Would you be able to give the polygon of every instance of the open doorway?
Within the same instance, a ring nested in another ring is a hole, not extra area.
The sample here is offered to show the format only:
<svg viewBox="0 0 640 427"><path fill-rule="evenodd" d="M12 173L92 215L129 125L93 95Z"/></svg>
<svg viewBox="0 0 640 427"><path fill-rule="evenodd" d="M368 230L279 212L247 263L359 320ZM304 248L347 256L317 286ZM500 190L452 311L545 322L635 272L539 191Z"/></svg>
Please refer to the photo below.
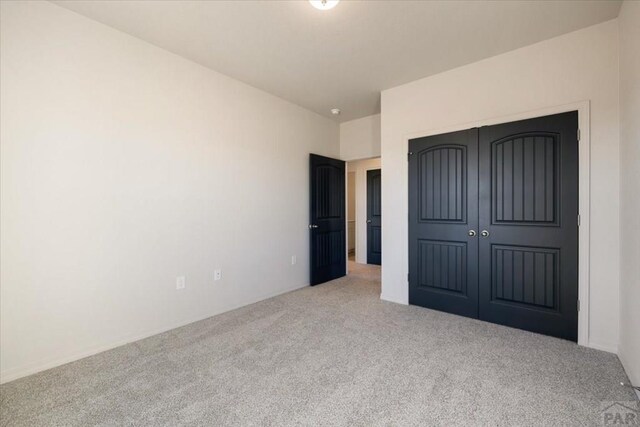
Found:
<svg viewBox="0 0 640 427"><path fill-rule="evenodd" d="M355 261L356 239L356 211L355 206L356 200L355 201L356 186L356 175L355 171L347 172L347 246L347 257L349 261Z"/></svg>
<svg viewBox="0 0 640 427"><path fill-rule="evenodd" d="M370 159L351 161L347 162L347 256L350 263L380 265L382 256L381 251L381 184L381 159L379 157Z"/></svg>

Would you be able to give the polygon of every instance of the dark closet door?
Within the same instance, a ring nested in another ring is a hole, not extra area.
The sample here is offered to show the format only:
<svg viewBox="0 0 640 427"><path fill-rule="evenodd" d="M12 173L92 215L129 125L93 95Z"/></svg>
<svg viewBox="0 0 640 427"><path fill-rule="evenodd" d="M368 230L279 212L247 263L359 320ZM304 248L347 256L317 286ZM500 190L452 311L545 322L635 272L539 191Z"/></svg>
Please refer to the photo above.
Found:
<svg viewBox="0 0 640 427"><path fill-rule="evenodd" d="M367 263L372 264L381 265L382 252L381 245L381 230L382 226L381 219L381 169L367 171Z"/></svg>
<svg viewBox="0 0 640 427"><path fill-rule="evenodd" d="M577 111L481 128L479 133L480 233L479 241L480 289L480 319L576 341L577 337L578 261L578 143L577 139L578 119Z"/></svg>
<svg viewBox="0 0 640 427"><path fill-rule="evenodd" d="M345 162L317 155L311 154L310 159L310 269L310 285L316 285L346 275L345 206Z"/></svg>
<svg viewBox="0 0 640 427"><path fill-rule="evenodd" d="M478 222L478 161L477 128L463 131L411 140L409 146L409 303L472 317L478 317L478 239L476 235Z"/></svg>
<svg viewBox="0 0 640 427"><path fill-rule="evenodd" d="M555 115L411 140L409 146L409 303L571 340L577 341L578 294L578 113L571 112Z"/></svg>

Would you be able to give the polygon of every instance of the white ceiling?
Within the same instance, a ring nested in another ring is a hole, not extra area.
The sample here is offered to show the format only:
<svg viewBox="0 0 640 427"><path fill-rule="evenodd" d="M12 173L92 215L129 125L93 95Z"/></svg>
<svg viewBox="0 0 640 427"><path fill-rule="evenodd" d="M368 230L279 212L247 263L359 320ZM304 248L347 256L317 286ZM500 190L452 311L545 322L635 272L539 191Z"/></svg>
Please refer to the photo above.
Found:
<svg viewBox="0 0 640 427"><path fill-rule="evenodd" d="M380 91L392 87L614 18L619 14L620 1L341 1L333 10L317 11L306 1L122 1L74 0L54 2L64 7L154 44L220 72L327 116L332 107L343 109L339 121L350 120L379 112Z"/></svg>

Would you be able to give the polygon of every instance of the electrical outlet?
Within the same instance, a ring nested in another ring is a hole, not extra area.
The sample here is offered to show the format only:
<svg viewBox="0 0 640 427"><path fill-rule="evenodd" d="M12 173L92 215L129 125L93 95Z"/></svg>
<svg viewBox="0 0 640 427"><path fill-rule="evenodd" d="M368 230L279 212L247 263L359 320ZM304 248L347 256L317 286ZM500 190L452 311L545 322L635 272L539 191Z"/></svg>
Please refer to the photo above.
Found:
<svg viewBox="0 0 640 427"><path fill-rule="evenodd" d="M176 288L177 290L181 290L185 288L186 286L186 277L184 276L178 276L176 280Z"/></svg>
<svg viewBox="0 0 640 427"><path fill-rule="evenodd" d="M217 281L221 280L221 271L220 269L216 269L214 272L214 281Z"/></svg>
<svg viewBox="0 0 640 427"><path fill-rule="evenodd" d="M294 254L291 258L291 265L295 265L297 262L297 258Z"/></svg>

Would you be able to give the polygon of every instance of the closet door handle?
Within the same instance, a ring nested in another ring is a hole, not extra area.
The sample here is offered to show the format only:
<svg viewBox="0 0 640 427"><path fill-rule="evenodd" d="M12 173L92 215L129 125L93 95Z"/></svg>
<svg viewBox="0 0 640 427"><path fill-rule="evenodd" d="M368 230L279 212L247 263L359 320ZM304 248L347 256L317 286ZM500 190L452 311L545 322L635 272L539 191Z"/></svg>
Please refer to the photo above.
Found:
<svg viewBox="0 0 640 427"><path fill-rule="evenodd" d="M469 229L468 234L470 237L475 237L477 234L475 230L470 230Z"/></svg>
<svg viewBox="0 0 640 427"><path fill-rule="evenodd" d="M481 236L484 237L488 237L490 235L489 231L485 230L481 231Z"/></svg>

